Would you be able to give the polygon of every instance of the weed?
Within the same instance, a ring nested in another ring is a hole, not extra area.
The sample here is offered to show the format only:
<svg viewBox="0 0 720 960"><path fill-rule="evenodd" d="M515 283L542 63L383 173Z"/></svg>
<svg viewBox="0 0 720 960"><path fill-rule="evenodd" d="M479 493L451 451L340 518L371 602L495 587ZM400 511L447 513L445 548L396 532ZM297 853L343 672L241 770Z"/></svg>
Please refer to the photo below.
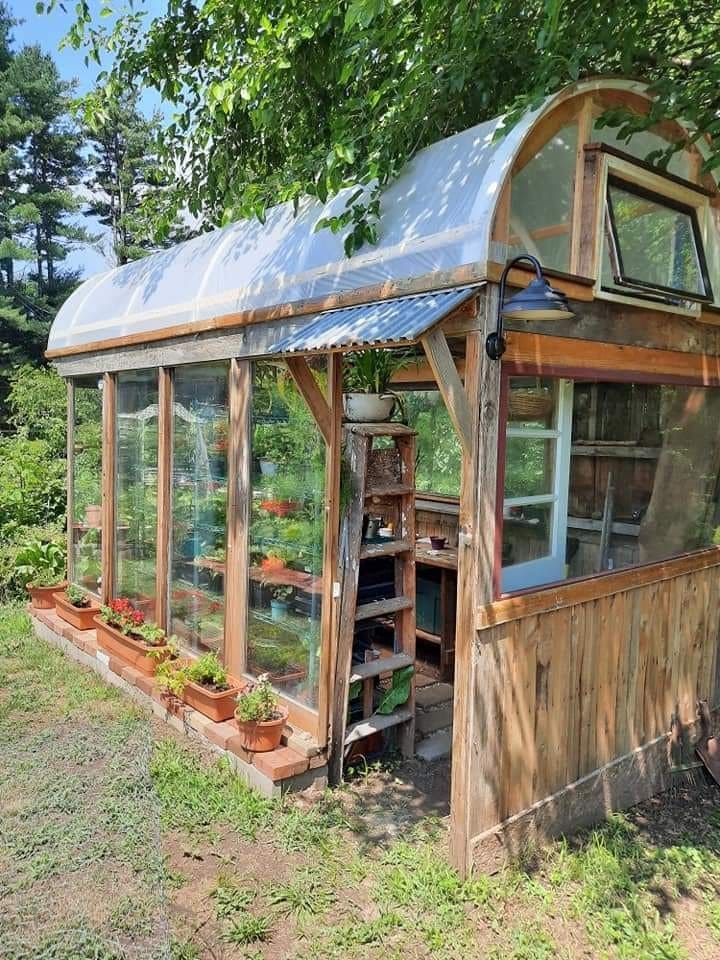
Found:
<svg viewBox="0 0 720 960"><path fill-rule="evenodd" d="M271 892L269 899L271 904L279 906L282 912L294 915L299 918L325 913L335 900L335 896L331 889L321 881L317 873L310 868L305 868L298 871L294 878L286 883L276 885Z"/></svg>
<svg viewBox="0 0 720 960"><path fill-rule="evenodd" d="M223 938L228 942L240 946L261 942L265 942L270 938L272 929L270 919L263 917L248 915L230 925Z"/></svg>
<svg viewBox="0 0 720 960"><path fill-rule="evenodd" d="M306 809L301 808L291 801L282 806L280 815L273 822L273 838L285 851L303 851L318 847L328 852L339 840L337 833L338 829L350 827L340 796L327 793L322 799L311 807Z"/></svg>
<svg viewBox="0 0 720 960"><path fill-rule="evenodd" d="M720 942L720 903L717 902L709 904L708 908L708 924L716 939Z"/></svg>
<svg viewBox="0 0 720 960"><path fill-rule="evenodd" d="M509 954L506 949L493 948L489 960L550 960L557 955L556 947L551 937L537 925L532 925L520 928L514 931L512 937L512 949Z"/></svg>
<svg viewBox="0 0 720 960"><path fill-rule="evenodd" d="M218 878L216 886L211 894L215 902L215 913L219 919L229 917L247 908L252 902L255 896L255 892L247 887L239 884L231 878L222 875Z"/></svg>

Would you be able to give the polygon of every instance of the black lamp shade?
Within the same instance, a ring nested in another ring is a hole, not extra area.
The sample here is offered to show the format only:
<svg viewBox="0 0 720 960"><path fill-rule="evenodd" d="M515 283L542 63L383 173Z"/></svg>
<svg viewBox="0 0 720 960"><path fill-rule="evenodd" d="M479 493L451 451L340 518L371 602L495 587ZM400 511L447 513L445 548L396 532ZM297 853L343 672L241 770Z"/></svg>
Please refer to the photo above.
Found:
<svg viewBox="0 0 720 960"><path fill-rule="evenodd" d="M502 308L502 314L505 319L528 320L558 320L572 317L573 313L570 309L565 295L560 291L551 287L546 279L536 277L523 289L508 300Z"/></svg>

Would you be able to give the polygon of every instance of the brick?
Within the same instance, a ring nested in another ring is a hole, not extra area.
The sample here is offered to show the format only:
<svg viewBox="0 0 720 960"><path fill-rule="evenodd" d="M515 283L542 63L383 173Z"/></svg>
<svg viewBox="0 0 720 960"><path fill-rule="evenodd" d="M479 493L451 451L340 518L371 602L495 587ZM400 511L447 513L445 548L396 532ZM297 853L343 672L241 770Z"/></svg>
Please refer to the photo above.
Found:
<svg viewBox="0 0 720 960"><path fill-rule="evenodd" d="M325 754L321 752L309 758L309 770L317 769L326 765L327 761Z"/></svg>
<svg viewBox="0 0 720 960"><path fill-rule="evenodd" d="M288 747L281 747L272 751L254 754L253 763L255 767L275 782L280 781L303 773L309 768L309 760Z"/></svg>
<svg viewBox="0 0 720 960"><path fill-rule="evenodd" d="M141 691L147 695L152 695L154 690L156 689L154 679L138 672L138 676L136 680L136 685Z"/></svg>
<svg viewBox="0 0 720 960"><path fill-rule="evenodd" d="M138 687L138 679L141 675L137 669L127 664L121 671L121 676L128 682Z"/></svg>
<svg viewBox="0 0 720 960"><path fill-rule="evenodd" d="M237 728L231 721L224 721L220 723L212 723L205 729L204 734L210 741L225 750L230 739L238 735Z"/></svg>
<svg viewBox="0 0 720 960"><path fill-rule="evenodd" d="M319 747L310 735L300 730L294 731L292 727L284 727L282 743L303 756L309 758L317 755L319 751Z"/></svg>
<svg viewBox="0 0 720 960"><path fill-rule="evenodd" d="M254 754L246 749L243 744L242 738L238 733L227 741L226 749L243 760L248 763L253 763Z"/></svg>
<svg viewBox="0 0 720 960"><path fill-rule="evenodd" d="M112 657L109 657L108 668L114 673L119 676L122 676L122 671L126 665L127 666L126 662L119 658L110 656Z"/></svg>

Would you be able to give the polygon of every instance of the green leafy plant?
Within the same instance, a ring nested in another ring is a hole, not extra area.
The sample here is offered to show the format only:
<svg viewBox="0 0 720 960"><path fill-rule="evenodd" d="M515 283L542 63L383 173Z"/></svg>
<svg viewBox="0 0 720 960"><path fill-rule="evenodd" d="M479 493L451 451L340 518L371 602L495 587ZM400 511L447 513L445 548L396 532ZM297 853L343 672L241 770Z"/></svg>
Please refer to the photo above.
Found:
<svg viewBox="0 0 720 960"><path fill-rule="evenodd" d="M243 692L238 696L236 718L242 722L267 722L279 718L278 705L279 701L271 686L267 675L263 675L258 678L258 682L248 690Z"/></svg>
<svg viewBox="0 0 720 960"><path fill-rule="evenodd" d="M86 608L90 606L90 598L86 592L80 588L74 585L69 585L65 591L65 595L68 601L74 606L78 608Z"/></svg>
<svg viewBox="0 0 720 960"><path fill-rule="evenodd" d="M390 383L394 374L410 364L413 360L406 352L394 350L379 349L354 352L348 355L347 361L344 371L344 386L346 392L355 392L373 394L388 394Z"/></svg>
<svg viewBox="0 0 720 960"><path fill-rule="evenodd" d="M294 591L292 587L285 585L276 586L272 591L272 596L273 600L282 603L287 603L292 598Z"/></svg>
<svg viewBox="0 0 720 960"><path fill-rule="evenodd" d="M59 583L65 576L66 552L58 543L33 541L17 555L16 564L16 572L27 586L49 586Z"/></svg>
<svg viewBox="0 0 720 960"><path fill-rule="evenodd" d="M226 669L214 652L208 652L197 659L189 661L167 660L159 665L156 674L156 679L160 688L176 696L181 696L188 682L192 682L212 689L218 692L230 689L228 674Z"/></svg>

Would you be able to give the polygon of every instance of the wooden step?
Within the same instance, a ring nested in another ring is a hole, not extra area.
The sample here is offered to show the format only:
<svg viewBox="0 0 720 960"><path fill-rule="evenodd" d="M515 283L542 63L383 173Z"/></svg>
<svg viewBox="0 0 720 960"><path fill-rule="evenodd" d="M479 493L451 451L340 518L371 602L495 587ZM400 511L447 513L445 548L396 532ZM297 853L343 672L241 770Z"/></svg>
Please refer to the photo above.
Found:
<svg viewBox="0 0 720 960"><path fill-rule="evenodd" d="M382 542L365 543L361 546L360 553L360 559L371 559L381 557L391 556L412 551L411 545L408 540L400 539L396 540L388 538Z"/></svg>
<svg viewBox="0 0 720 960"><path fill-rule="evenodd" d="M372 437L388 436L395 437L415 437L417 432L412 428L404 424L396 422L368 423L345 422L344 426L348 432L360 435Z"/></svg>
<svg viewBox="0 0 720 960"><path fill-rule="evenodd" d="M365 488L365 499L373 497L384 498L394 496L412 495L415 491L413 486L405 484L396 483Z"/></svg>
<svg viewBox="0 0 720 960"><path fill-rule="evenodd" d="M406 707L399 707L389 715L375 714L348 727L344 742L346 747L376 732L394 727L413 719L414 715L413 711Z"/></svg>
<svg viewBox="0 0 720 960"><path fill-rule="evenodd" d="M353 666L350 678L350 683L352 683L372 678L388 672L392 672L415 664L412 657L406 654L401 653L386 657L381 657L362 664L358 664Z"/></svg>
<svg viewBox="0 0 720 960"><path fill-rule="evenodd" d="M369 603L363 604L357 607L355 617L356 622L366 620L378 616L382 616L396 613L406 609L412 608L414 604L414 600L408 597L402 596L384 600L373 601Z"/></svg>

